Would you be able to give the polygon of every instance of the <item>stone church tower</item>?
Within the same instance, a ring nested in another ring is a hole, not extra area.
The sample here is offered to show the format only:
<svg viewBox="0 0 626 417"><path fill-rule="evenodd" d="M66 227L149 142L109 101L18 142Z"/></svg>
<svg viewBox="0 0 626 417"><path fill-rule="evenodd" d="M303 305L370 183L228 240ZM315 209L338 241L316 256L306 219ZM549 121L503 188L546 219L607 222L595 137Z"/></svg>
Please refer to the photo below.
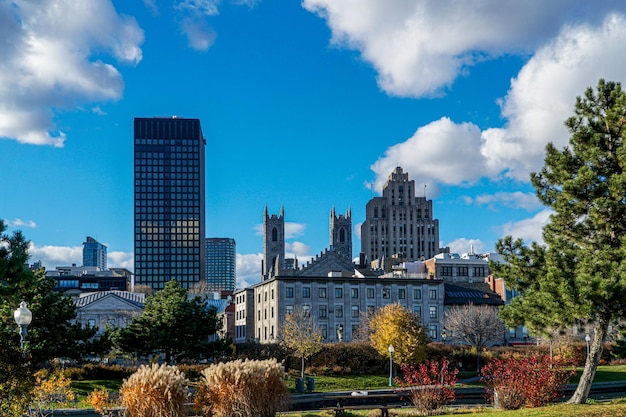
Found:
<svg viewBox="0 0 626 417"><path fill-rule="evenodd" d="M351 209L348 208L345 215L341 214L338 217L335 213L335 208L333 207L330 213L330 249L352 260L352 236Z"/></svg>
<svg viewBox="0 0 626 417"><path fill-rule="evenodd" d="M279 216L273 214L269 217L266 205L264 212L264 221L263 225L264 241L264 257L262 263L262 270L263 280L273 275L277 275L282 268L285 258L285 234L284 207L281 207Z"/></svg>

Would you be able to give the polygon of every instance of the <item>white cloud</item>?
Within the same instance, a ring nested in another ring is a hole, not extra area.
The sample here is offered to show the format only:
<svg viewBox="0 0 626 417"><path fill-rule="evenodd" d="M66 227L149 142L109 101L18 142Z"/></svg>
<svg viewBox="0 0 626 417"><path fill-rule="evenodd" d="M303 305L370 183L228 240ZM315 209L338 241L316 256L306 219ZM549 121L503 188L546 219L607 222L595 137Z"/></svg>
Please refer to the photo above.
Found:
<svg viewBox="0 0 626 417"><path fill-rule="evenodd" d="M5 223L10 227L18 228L22 227L35 228L37 227L37 224L32 220L25 221L21 219L17 218L13 219L15 220L5 220Z"/></svg>
<svg viewBox="0 0 626 417"><path fill-rule="evenodd" d="M143 41L143 33L134 19L118 15L111 1L86 2L42 0L37 2L22 1L0 2L0 137L14 139L22 143L63 146L66 134L56 129L53 120L56 109L71 110L82 104L114 100L121 98L123 87L122 77L113 65L101 60L108 55L122 63L136 64L143 58L140 46Z"/></svg>
<svg viewBox="0 0 626 417"><path fill-rule="evenodd" d="M609 0L598 0L591 5L587 0L553 0L549 2L522 2L515 0L483 0L475 2L408 0L303 0L303 7L325 19L332 32L332 44L358 50L363 58L378 71L378 83L383 90L392 95L416 97L437 94L452 84L458 76L465 73L478 62L495 58L507 54L531 53L547 39L554 37L565 23L583 20L596 22L610 10L626 10L626 4Z"/></svg>
<svg viewBox="0 0 626 417"><path fill-rule="evenodd" d="M412 138L388 148L384 155L370 167L376 174L374 189L380 192L389 175L397 166L401 166L405 172L409 172L410 178L416 180L416 188L427 185L427 191L430 195L438 193L437 184L456 184L471 183L485 175L486 158L482 155L480 150L482 142L480 128L470 123L457 124L445 117L417 129ZM421 191L415 193L421 196Z"/></svg>
<svg viewBox="0 0 626 417"><path fill-rule="evenodd" d="M304 243L295 241L297 242L286 243L286 257L290 257L294 256L299 259L308 258L310 257L310 246Z"/></svg>
<svg viewBox="0 0 626 417"><path fill-rule="evenodd" d="M134 256L132 252L113 251L115 252L107 252L107 264L108 268L125 268L131 271L134 271Z"/></svg>
<svg viewBox="0 0 626 417"><path fill-rule="evenodd" d="M74 264L78 265L82 265L82 260L83 246L51 246L53 245L37 246L31 242L29 249L30 259L30 263L40 260L45 268L49 270L53 270L58 266L66 266Z"/></svg>
<svg viewBox="0 0 626 417"><path fill-rule="evenodd" d="M620 59L626 39L626 19L623 15L609 14L597 27L587 23L565 26L558 35L536 51L512 82L507 96L501 100L502 116L507 120L504 127L482 130L472 123L456 123L445 117L417 129L416 133L406 141L392 146L373 164L372 169L376 174L375 187L379 191L396 164L402 166L418 184L428 184L429 195L436 194L436 184L466 185L484 177L497 181L505 177L528 182L530 172L539 170L543 164L546 143L552 142L558 147L566 146L569 136L563 122L572 115L576 97L582 95L587 87L595 87L600 78L621 82L626 81L626 61Z"/></svg>
<svg viewBox="0 0 626 417"><path fill-rule="evenodd" d="M188 45L192 48L199 51L207 51L216 39L216 34L212 28L208 27L206 21L192 18L187 18L182 21L181 29L186 36L188 41Z"/></svg>
<svg viewBox="0 0 626 417"><path fill-rule="evenodd" d="M510 235L515 239L520 238L528 243L534 241L540 244L544 244L542 234L544 226L548 223L550 215L553 214L551 210L546 209L541 211L531 218L505 224L502 227L502 237Z"/></svg>
<svg viewBox="0 0 626 417"><path fill-rule="evenodd" d="M520 208L529 211L533 211L543 206L542 204L538 199L535 194L530 192L526 193L518 191L516 192L500 192L493 194L482 194L473 198L468 196L464 198L467 204L472 204L483 205L495 211L497 206L502 206L510 208Z"/></svg>
<svg viewBox="0 0 626 417"><path fill-rule="evenodd" d="M263 259L263 254L242 254L236 253L236 260L237 288L246 288L261 281L261 267Z"/></svg>
<svg viewBox="0 0 626 417"><path fill-rule="evenodd" d="M472 251L472 249L474 253L482 253L484 249L484 243L478 239L459 238L445 245L450 248L450 252L459 254L468 253Z"/></svg>

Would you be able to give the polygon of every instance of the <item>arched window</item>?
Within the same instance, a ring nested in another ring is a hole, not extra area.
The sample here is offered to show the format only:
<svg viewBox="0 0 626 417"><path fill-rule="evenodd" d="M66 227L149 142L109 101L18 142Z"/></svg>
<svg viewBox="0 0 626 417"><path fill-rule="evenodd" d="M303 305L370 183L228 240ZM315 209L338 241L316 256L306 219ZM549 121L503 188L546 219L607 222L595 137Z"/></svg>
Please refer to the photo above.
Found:
<svg viewBox="0 0 626 417"><path fill-rule="evenodd" d="M278 233L276 228L274 227L272 230L272 241L274 241L274 242L278 240Z"/></svg>
<svg viewBox="0 0 626 417"><path fill-rule="evenodd" d="M344 229L340 229L339 234L339 241L343 243L344 241L345 243L345 231Z"/></svg>

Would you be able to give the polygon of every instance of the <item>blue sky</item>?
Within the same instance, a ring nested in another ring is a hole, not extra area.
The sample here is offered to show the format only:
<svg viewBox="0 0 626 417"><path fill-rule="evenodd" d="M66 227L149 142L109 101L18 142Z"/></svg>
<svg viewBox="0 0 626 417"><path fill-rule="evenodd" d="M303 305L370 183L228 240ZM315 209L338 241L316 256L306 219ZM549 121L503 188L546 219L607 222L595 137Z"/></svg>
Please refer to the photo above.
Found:
<svg viewBox="0 0 626 417"><path fill-rule="evenodd" d="M521 2L514 0L484 0L475 2L402 0L250 0L0 1L0 219L32 241L32 260L41 259L47 268L82 262L82 243L88 235L108 245L109 265L132 268L133 231L132 126L134 117L172 116L200 118L207 141L207 237L232 237L237 240L239 286L259 281L263 243L259 231L265 205L274 214L284 205L288 235L288 251L304 262L329 246L329 213L333 205L340 214L352 208L355 257L360 249L359 225L364 219L365 203L378 193L394 166L401 165L434 202L434 216L440 220L440 243L457 252L493 252L496 240L506 235L541 241L541 229L549 214L538 202L528 181L529 173L541 168L546 142L566 146L569 136L562 122L572 114L575 98L599 80L625 81L626 3L612 1L554 0L547 2Z"/></svg>

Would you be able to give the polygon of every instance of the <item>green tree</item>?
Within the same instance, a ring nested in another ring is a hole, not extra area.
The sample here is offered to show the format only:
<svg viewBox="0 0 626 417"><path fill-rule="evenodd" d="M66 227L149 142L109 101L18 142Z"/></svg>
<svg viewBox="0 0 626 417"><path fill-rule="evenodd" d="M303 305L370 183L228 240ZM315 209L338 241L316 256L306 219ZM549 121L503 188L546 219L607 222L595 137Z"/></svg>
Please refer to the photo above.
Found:
<svg viewBox="0 0 626 417"><path fill-rule="evenodd" d="M589 354L577 388L569 402L585 403L603 350L603 344L610 321L626 317L626 170L626 148L624 144L624 128L626 124L626 96L619 83L599 81L596 91L588 87L584 96L577 98L574 113L565 123L571 134L569 147L559 150L552 144L547 145L544 166L540 172L530 174L539 200L554 211L543 231L545 245L525 246L522 241L508 237L498 242L497 249L508 264L495 266L496 275L504 278L507 285L520 290L523 294L504 308L501 315L509 324L527 323L535 332L583 321L593 325L593 336Z"/></svg>
<svg viewBox="0 0 626 417"><path fill-rule="evenodd" d="M212 354L208 338L215 333L219 325L215 307L207 307L207 302L199 297L188 298L187 290L181 287L177 281L171 280L165 284L164 289L147 298L143 314L133 319L127 327L118 330L114 336L114 344L123 352L144 356L159 352L164 354L166 362L170 363L185 358L195 358Z"/></svg>
<svg viewBox="0 0 626 417"><path fill-rule="evenodd" d="M291 313L286 315L280 334L281 344L288 349L294 351L301 359L301 378L304 379L304 368L305 360L321 350L323 336L320 329L316 324L309 312L298 306Z"/></svg>
<svg viewBox="0 0 626 417"><path fill-rule="evenodd" d="M370 342L372 346L381 356L385 356L389 355L388 349L390 345L394 346L393 362L403 365L411 365L419 363L425 359L426 355L425 347L429 341L419 316L398 303L393 303L385 306L377 310L369 320L370 338Z"/></svg>
<svg viewBox="0 0 626 417"><path fill-rule="evenodd" d="M47 278L43 270L33 272L26 267L29 258L28 249L30 242L26 240L21 232L17 231L10 235L6 233L6 225L0 221L0 353L0 415L11 415L27 404L34 382L33 375L36 367L44 364L51 359L59 357L79 358L97 344L94 338L96 329L82 327L75 322L76 308L71 299L54 290L55 283L53 279ZM21 352L19 331L12 314L22 301L26 301L33 315L33 319L28 328L25 352Z"/></svg>

